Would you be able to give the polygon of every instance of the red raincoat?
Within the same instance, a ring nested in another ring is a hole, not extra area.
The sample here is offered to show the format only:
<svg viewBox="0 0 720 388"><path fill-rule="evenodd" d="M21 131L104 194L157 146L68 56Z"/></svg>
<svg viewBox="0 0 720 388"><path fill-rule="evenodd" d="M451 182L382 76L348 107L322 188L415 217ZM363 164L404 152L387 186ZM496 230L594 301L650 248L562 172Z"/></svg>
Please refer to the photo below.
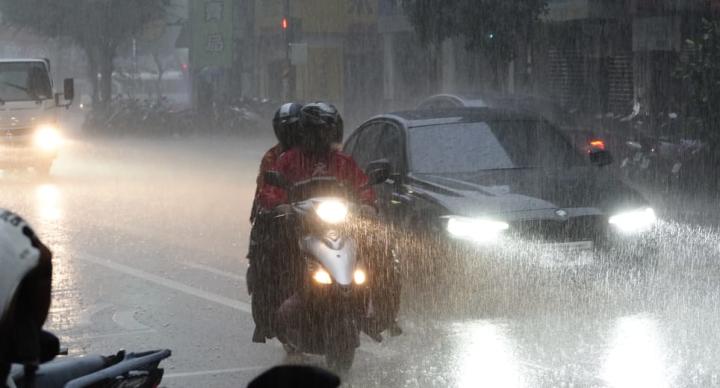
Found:
<svg viewBox="0 0 720 388"><path fill-rule="evenodd" d="M367 205L374 206L376 197L373 188L367 185L368 178L351 157L338 151L333 150L323 155L311 155L297 148L293 148L280 156L272 170L277 171L290 183L298 182L315 177L334 177L340 182L353 189L362 203ZM262 207L269 210L288 201L287 194L284 189L264 184L261 190L259 201Z"/></svg>

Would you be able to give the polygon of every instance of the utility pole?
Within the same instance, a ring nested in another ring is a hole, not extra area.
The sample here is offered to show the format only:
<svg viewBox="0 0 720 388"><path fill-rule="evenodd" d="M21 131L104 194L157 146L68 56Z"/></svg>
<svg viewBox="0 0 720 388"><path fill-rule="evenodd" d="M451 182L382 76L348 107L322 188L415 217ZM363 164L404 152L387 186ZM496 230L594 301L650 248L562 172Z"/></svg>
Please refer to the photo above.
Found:
<svg viewBox="0 0 720 388"><path fill-rule="evenodd" d="M282 96L284 101L288 101L292 99L291 95L290 86L291 60L290 59L290 28L291 30L290 21L290 0L284 0L284 10L281 25L283 32L283 40L285 52L285 64L283 70L283 82L282 80L283 91Z"/></svg>

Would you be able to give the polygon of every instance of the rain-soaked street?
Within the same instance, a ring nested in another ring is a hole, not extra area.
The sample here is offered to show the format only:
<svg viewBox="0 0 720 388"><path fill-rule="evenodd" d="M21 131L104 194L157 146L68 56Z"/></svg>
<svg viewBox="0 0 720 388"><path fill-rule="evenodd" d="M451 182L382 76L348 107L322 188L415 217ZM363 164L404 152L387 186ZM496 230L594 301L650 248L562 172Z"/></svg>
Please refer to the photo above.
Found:
<svg viewBox="0 0 720 388"><path fill-rule="evenodd" d="M120 349L138 350L166 347L173 350L173 357L166 361L165 385L172 387L243 387L254 375L284 361L284 351L277 341L264 345L250 343L253 326L245 284L245 256L249 228L248 217L258 161L271 140L242 141L238 138L191 139L72 141L60 156L49 179L37 179L28 174L6 174L1 178L0 207L12 209L27 218L54 252L53 304L48 329L58 334L71 354L112 353ZM539 386L612 387L706 387L720 384L720 230L667 219L659 208L657 271L630 270L620 264L608 275L595 269L562 270L537 264L479 261L465 264L462 271L449 271L422 285L411 276L406 280L401 319L404 334L377 344L365 336L347 384L360 387L535 387ZM321 363L321 358L309 357L308 363Z"/></svg>

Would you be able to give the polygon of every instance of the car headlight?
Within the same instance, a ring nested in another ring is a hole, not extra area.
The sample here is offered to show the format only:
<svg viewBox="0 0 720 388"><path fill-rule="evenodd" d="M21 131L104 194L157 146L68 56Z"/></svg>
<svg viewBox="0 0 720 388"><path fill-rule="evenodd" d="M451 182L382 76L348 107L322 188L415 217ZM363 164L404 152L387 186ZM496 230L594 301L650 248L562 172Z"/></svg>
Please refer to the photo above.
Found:
<svg viewBox="0 0 720 388"><path fill-rule="evenodd" d="M638 232L650 229L654 225L657 220L654 210L651 208L644 208L625 212L619 213L610 217L608 222L622 232L627 233L631 233Z"/></svg>
<svg viewBox="0 0 720 388"><path fill-rule="evenodd" d="M54 127L49 125L39 127L34 134L34 142L35 146L45 151L52 151L56 150L60 146L62 142L62 138L58 130Z"/></svg>
<svg viewBox="0 0 720 388"><path fill-rule="evenodd" d="M448 217L447 230L451 236L458 238L470 240L477 242L491 242L497 240L501 234L509 228L509 225L505 222L487 219L478 219L459 217Z"/></svg>
<svg viewBox="0 0 720 388"><path fill-rule="evenodd" d="M361 285L365 283L367 278L366 275L365 271L361 269L357 269L354 273L354 277L353 275L354 280L357 285Z"/></svg>
<svg viewBox="0 0 720 388"><path fill-rule="evenodd" d="M325 200L318 204L315 210L320 219L328 223L333 224L337 224L341 223L345 221L348 213L348 208L346 204L339 200Z"/></svg>
<svg viewBox="0 0 720 388"><path fill-rule="evenodd" d="M318 268L314 273L313 275L313 279L319 284L328 285L333 283L332 279L330 275L326 270L322 268Z"/></svg>

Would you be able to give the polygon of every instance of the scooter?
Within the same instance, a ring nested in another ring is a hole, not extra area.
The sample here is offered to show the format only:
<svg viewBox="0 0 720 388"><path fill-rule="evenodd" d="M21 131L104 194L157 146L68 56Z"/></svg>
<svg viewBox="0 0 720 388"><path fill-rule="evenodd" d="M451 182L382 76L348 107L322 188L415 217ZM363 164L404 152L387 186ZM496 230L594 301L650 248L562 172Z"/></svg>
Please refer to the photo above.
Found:
<svg viewBox="0 0 720 388"><path fill-rule="evenodd" d="M293 339L278 335L288 351L324 355L329 368L342 373L349 370L353 362L361 331L368 316L370 303L370 285L373 280L373 273L368 261L358 256L358 245L354 228L356 201L345 187L332 178L315 178L290 186L278 172L268 172L265 176L266 183L287 190L292 210L289 214L282 215L292 227L292 234L298 238L297 253L292 255L302 260L303 275L297 296L302 304L296 335ZM369 168L370 184L378 184L388 179L389 168L384 164Z"/></svg>
<svg viewBox="0 0 720 388"><path fill-rule="evenodd" d="M123 350L111 356L91 355L72 357L62 357L36 365L27 365L13 364L6 384L10 388L82 388L86 387L99 388L157 388L162 380L164 370L158 366L161 361L171 356L171 351L166 349L137 353L127 353ZM58 344L57 338L48 332L43 332L43 336L51 339L43 343ZM58 355L67 355L67 350L54 349L47 358L53 358Z"/></svg>

